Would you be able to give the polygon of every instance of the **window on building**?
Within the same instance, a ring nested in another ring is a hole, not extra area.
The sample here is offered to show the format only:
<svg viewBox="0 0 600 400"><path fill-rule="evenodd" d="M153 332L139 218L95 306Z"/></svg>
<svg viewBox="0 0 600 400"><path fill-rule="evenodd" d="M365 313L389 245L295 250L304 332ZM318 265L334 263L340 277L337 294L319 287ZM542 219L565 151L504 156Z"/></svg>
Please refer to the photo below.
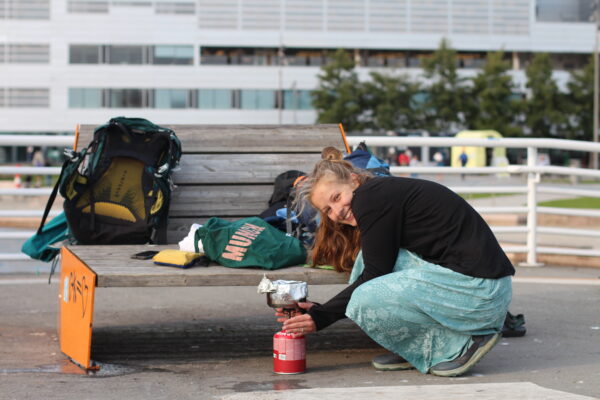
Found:
<svg viewBox="0 0 600 400"><path fill-rule="evenodd" d="M104 0L69 0L67 3L67 11L70 13L108 13L109 9L109 5L108 1Z"/></svg>
<svg viewBox="0 0 600 400"><path fill-rule="evenodd" d="M208 48L200 48L200 63L208 65L224 65L228 64L228 56L225 50L212 49Z"/></svg>
<svg viewBox="0 0 600 400"><path fill-rule="evenodd" d="M275 90L246 89L242 89L240 92L240 109L275 109Z"/></svg>
<svg viewBox="0 0 600 400"><path fill-rule="evenodd" d="M559 53L555 53L550 55L551 60L553 69L558 70L574 70L583 69L590 62L591 62L589 54Z"/></svg>
<svg viewBox="0 0 600 400"><path fill-rule="evenodd" d="M101 63L102 46L98 45L71 45L69 52L69 60L70 64L97 64Z"/></svg>
<svg viewBox="0 0 600 400"><path fill-rule="evenodd" d="M287 65L298 66L318 66L322 65L324 61L323 56L323 52L319 50L303 49L289 49L289 48L285 50L285 58Z"/></svg>
<svg viewBox="0 0 600 400"><path fill-rule="evenodd" d="M111 7L135 8L147 8L152 6L152 2L148 1L142 1L136 0L132 1L126 0L112 0L111 3Z"/></svg>
<svg viewBox="0 0 600 400"><path fill-rule="evenodd" d="M408 67L413 68L419 68L422 66L423 60L431 57L433 53L426 53L412 52L407 55L406 64Z"/></svg>
<svg viewBox="0 0 600 400"><path fill-rule="evenodd" d="M195 10L196 4L193 2L182 2L155 2L155 12L158 14L195 14Z"/></svg>
<svg viewBox="0 0 600 400"><path fill-rule="evenodd" d="M201 58L201 64L210 65L223 65L227 64L236 65L279 65L278 48L227 48L203 47L200 52Z"/></svg>
<svg viewBox="0 0 600 400"><path fill-rule="evenodd" d="M367 56L366 61L366 66L371 67L384 67L386 64L386 59L385 54L381 53L372 53Z"/></svg>
<svg viewBox="0 0 600 400"><path fill-rule="evenodd" d="M310 90L283 90L283 109L302 110L312 110L312 99Z"/></svg>
<svg viewBox="0 0 600 400"><path fill-rule="evenodd" d="M240 52L237 58L239 65L276 65L277 51L274 49L246 49Z"/></svg>
<svg viewBox="0 0 600 400"><path fill-rule="evenodd" d="M199 89L198 92L198 104L199 108L204 109L229 109L233 108L233 91L229 89Z"/></svg>
<svg viewBox="0 0 600 400"><path fill-rule="evenodd" d="M113 108L140 108L144 107L144 96L143 98L144 91L141 89L109 89L108 103L108 107Z"/></svg>
<svg viewBox="0 0 600 400"><path fill-rule="evenodd" d="M18 19L22 20L27 19L32 19L36 20L43 19L49 19L50 15L50 0L0 0L0 19Z"/></svg>
<svg viewBox="0 0 600 400"><path fill-rule="evenodd" d="M242 59L243 51L238 49L230 49L227 51L228 57L228 63L233 65L237 65L241 64Z"/></svg>
<svg viewBox="0 0 600 400"><path fill-rule="evenodd" d="M96 88L69 88L69 108L102 108L102 89Z"/></svg>
<svg viewBox="0 0 600 400"><path fill-rule="evenodd" d="M464 68L469 69L482 68L485 66L486 58L486 53L457 53L458 68Z"/></svg>
<svg viewBox="0 0 600 400"><path fill-rule="evenodd" d="M286 64L290 66L306 66L308 62L306 56L301 54L292 54L290 55L286 55L285 60Z"/></svg>
<svg viewBox="0 0 600 400"><path fill-rule="evenodd" d="M362 64L371 67L383 67L402 68L406 66L407 60L406 55L400 52L380 51L366 51L365 54L361 54Z"/></svg>
<svg viewBox="0 0 600 400"><path fill-rule="evenodd" d="M49 107L50 93L49 89L45 88L7 88L5 91L5 98L4 103L6 107L23 108L45 108Z"/></svg>
<svg viewBox="0 0 600 400"><path fill-rule="evenodd" d="M255 65L278 65L278 51L275 49L259 49L255 51Z"/></svg>
<svg viewBox="0 0 600 400"><path fill-rule="evenodd" d="M144 64L144 46L127 46L113 45L108 47L108 60L109 64Z"/></svg>
<svg viewBox="0 0 600 400"><path fill-rule="evenodd" d="M168 65L193 65L193 46L189 45L156 45L153 50L153 64Z"/></svg>
<svg viewBox="0 0 600 400"><path fill-rule="evenodd" d="M154 107L164 109L173 109L190 108L190 101L189 90L185 89L156 89L154 92Z"/></svg>
<svg viewBox="0 0 600 400"><path fill-rule="evenodd" d="M49 45L45 44L24 44L10 43L8 44L0 44L0 63L49 63Z"/></svg>
<svg viewBox="0 0 600 400"><path fill-rule="evenodd" d="M536 19L540 22L588 22L592 19L593 13L592 2L589 0L536 0Z"/></svg>

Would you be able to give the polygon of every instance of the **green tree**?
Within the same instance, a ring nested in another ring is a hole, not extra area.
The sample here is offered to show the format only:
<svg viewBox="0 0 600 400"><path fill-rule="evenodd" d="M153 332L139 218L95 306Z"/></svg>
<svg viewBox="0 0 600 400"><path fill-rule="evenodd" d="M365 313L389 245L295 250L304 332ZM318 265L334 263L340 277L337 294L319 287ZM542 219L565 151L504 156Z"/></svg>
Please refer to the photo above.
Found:
<svg viewBox="0 0 600 400"><path fill-rule="evenodd" d="M573 71L567 84L566 105L566 109L569 117L569 124L567 130L567 138L579 140L593 140L593 101L594 94L593 90L594 84L594 72L593 57L583 69L579 70Z"/></svg>
<svg viewBox="0 0 600 400"><path fill-rule="evenodd" d="M456 51L450 47L448 39L442 39L439 48L433 53L432 57L422 60L424 75L431 83L425 90L426 94L422 107L426 120L427 129L440 132L448 132L460 128L463 124L464 115L463 114L467 92L464 84L464 80L458 76Z"/></svg>
<svg viewBox="0 0 600 400"><path fill-rule="evenodd" d="M525 119L526 127L530 130L530 134L535 137L555 137L566 128L567 119L562 107L564 103L564 98L559 91L558 87L552 76L552 66L550 56L546 53L536 53L526 69L527 82L526 86L530 92L527 100L525 104Z"/></svg>
<svg viewBox="0 0 600 400"><path fill-rule="evenodd" d="M489 52L486 58L486 62L482 71L472 79L472 87L470 91L470 101L466 110L466 124L471 129L493 129L505 136L516 136L521 134L521 129L515 124L519 113L519 101L514 94L514 85L511 76L507 73L510 67L509 63L504 59L504 52Z"/></svg>
<svg viewBox="0 0 600 400"><path fill-rule="evenodd" d="M342 49L338 49L333 55L332 60L321 68L321 72L318 76L319 82L318 88L312 93L313 103L312 103L318 114L317 122L322 123L343 123L344 127L347 131L356 131L362 129L363 124L360 117L363 113L363 108L361 96L362 90L355 68L355 63L350 54Z"/></svg>
<svg viewBox="0 0 600 400"><path fill-rule="evenodd" d="M420 84L416 82L412 82L406 75L400 75L384 74L377 72L370 73L371 81L363 83L363 99L365 107L367 111L367 126L377 131L400 130L418 129L422 125L420 113L414 99L415 95L420 91Z"/></svg>

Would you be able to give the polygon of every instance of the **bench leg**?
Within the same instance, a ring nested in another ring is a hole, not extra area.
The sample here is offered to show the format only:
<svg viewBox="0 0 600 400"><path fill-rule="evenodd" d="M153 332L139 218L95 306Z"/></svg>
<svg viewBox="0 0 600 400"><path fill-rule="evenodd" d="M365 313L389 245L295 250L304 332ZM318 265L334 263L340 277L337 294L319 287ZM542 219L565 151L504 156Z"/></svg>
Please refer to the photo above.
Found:
<svg viewBox="0 0 600 400"><path fill-rule="evenodd" d="M61 277L59 287L59 338L61 351L77 364L86 369L96 369L91 363L91 348L93 316L96 281L96 274L91 270L69 250L64 247L61 250Z"/></svg>

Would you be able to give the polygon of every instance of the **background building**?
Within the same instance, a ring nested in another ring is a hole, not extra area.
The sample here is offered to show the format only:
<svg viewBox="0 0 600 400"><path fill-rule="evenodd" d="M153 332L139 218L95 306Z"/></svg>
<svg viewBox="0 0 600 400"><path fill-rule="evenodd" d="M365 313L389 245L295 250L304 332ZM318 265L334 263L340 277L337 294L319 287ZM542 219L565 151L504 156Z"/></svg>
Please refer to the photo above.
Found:
<svg viewBox="0 0 600 400"><path fill-rule="evenodd" d="M158 123L246 124L313 123L317 115L311 107L310 91L316 87L319 69L333 49L344 48L353 51L363 78L373 69L398 69L415 76L420 76L419 61L437 48L442 37L447 37L459 54L461 74L473 75L482 64L487 51L503 49L512 62L514 80L524 91L524 67L534 51L552 53L556 79L564 84L569 70L584 65L593 49L596 24L590 21L592 0L149 0L0 0L0 132L58 133L72 131L77 123L100 124L117 115L144 117Z"/></svg>

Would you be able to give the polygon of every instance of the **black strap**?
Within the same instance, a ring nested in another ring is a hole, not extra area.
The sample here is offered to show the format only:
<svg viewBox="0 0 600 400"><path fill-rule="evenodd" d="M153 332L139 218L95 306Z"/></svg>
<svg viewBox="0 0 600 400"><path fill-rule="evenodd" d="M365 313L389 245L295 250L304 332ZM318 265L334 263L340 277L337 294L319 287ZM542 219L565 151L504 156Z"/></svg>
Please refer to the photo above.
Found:
<svg viewBox="0 0 600 400"><path fill-rule="evenodd" d="M90 228L92 232L95 232L95 219L96 221L95 214L95 206L94 187L90 185L89 190L90 210L91 219L91 223Z"/></svg>
<svg viewBox="0 0 600 400"><path fill-rule="evenodd" d="M131 133L129 129L123 124L122 123L115 120L111 120L110 123L110 125L114 125L115 126L120 130L127 135L131 135Z"/></svg>
<svg viewBox="0 0 600 400"><path fill-rule="evenodd" d="M286 217L285 221L286 227L286 233L288 236L292 235L292 216L291 205L292 207L291 195L286 201Z"/></svg>
<svg viewBox="0 0 600 400"><path fill-rule="evenodd" d="M168 199L163 207L165 207L159 218L157 225L156 225L151 239L153 244L167 244L167 229L168 221L169 201Z"/></svg>
<svg viewBox="0 0 600 400"><path fill-rule="evenodd" d="M167 244L167 232L168 218L170 203L170 196L163 195L163 202L162 210L158 213L160 214L154 218L157 218L156 225L155 223L151 234L150 241L153 244ZM156 182L153 186L153 200L152 204L155 205L158 198L158 194L161 190L158 184Z"/></svg>
<svg viewBox="0 0 600 400"><path fill-rule="evenodd" d="M37 234L41 234L44 225L50 210L55 200L62 178L64 172L66 167L66 166L72 161L68 159L64 161L61 170L61 172L56 183L55 184L53 189L47 202L43 215L40 225L37 231Z"/></svg>

